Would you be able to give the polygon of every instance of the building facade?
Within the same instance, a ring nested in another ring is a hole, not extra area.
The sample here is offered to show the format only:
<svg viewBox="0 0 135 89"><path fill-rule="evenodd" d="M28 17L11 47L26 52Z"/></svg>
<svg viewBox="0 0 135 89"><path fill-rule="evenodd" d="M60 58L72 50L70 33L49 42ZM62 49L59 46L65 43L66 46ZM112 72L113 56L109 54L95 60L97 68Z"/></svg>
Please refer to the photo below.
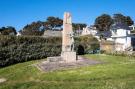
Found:
<svg viewBox="0 0 135 89"><path fill-rule="evenodd" d="M115 23L117 24L113 24L111 27L111 31L112 35L109 39L111 39L115 44L115 51L132 51L133 49L132 48L131 35L130 34L131 30L127 25L120 23Z"/></svg>

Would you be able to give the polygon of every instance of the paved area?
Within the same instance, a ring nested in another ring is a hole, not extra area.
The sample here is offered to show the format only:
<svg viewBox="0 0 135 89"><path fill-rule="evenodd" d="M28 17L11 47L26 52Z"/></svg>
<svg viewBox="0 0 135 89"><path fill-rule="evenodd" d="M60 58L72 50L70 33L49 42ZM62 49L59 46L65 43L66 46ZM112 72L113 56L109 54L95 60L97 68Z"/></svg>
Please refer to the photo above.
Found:
<svg viewBox="0 0 135 89"><path fill-rule="evenodd" d="M101 64L103 62L94 60L83 58L85 57L78 56L78 60L75 62L68 63L62 62L49 62L45 61L39 64L37 64L37 67L41 70L47 72L55 71L58 70L62 70L74 68L78 68L84 66L88 66L97 64Z"/></svg>

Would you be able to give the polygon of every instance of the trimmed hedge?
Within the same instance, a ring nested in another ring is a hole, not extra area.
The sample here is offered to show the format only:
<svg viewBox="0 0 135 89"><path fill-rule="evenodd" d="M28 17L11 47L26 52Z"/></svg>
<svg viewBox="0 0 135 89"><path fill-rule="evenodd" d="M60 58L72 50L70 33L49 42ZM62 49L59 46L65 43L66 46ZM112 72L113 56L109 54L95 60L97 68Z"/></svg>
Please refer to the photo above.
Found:
<svg viewBox="0 0 135 89"><path fill-rule="evenodd" d="M60 37L52 37L47 38L39 37L26 37L22 36L18 37L14 36L6 36L0 35L0 67L2 67L18 63L27 61L41 59L52 56L59 56L61 52L61 45L62 41ZM85 54L88 50L92 50L100 46L96 46L94 45L99 45L97 40L94 38L90 36L86 36L86 37L75 38L76 43L75 45L75 49L78 50L78 46L81 45L84 47Z"/></svg>

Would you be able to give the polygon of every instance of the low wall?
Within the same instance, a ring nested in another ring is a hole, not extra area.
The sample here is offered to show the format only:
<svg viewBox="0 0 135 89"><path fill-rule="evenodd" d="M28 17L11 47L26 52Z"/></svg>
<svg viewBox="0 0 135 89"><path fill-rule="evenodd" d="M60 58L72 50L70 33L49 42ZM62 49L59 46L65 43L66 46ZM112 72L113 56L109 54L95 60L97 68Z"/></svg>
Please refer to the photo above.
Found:
<svg viewBox="0 0 135 89"><path fill-rule="evenodd" d="M109 52L113 51L115 49L115 45L114 42L108 41L101 41L100 44L100 49L104 51Z"/></svg>
<svg viewBox="0 0 135 89"><path fill-rule="evenodd" d="M123 48L123 44L117 43L115 43L111 41L101 41L100 44L100 48L102 51L109 52L117 52L115 51L120 52L125 52L125 49Z"/></svg>

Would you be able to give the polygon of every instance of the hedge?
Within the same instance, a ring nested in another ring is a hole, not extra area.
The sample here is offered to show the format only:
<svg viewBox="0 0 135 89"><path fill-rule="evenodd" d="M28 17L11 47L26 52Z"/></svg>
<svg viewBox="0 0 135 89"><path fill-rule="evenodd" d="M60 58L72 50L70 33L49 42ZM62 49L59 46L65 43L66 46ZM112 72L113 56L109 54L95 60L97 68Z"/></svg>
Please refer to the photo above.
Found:
<svg viewBox="0 0 135 89"><path fill-rule="evenodd" d="M62 41L60 37L51 37L47 38L39 37L30 37L18 36L20 37L12 36L6 36L0 35L0 67L8 66L14 64L27 61L41 59L52 56L59 56L61 52L61 45ZM90 50L97 49L95 48L99 47L98 41L94 38L90 36L87 36L83 37L75 38L75 49L78 50L78 46L82 45L83 48L84 46L84 52L87 53L89 49Z"/></svg>

